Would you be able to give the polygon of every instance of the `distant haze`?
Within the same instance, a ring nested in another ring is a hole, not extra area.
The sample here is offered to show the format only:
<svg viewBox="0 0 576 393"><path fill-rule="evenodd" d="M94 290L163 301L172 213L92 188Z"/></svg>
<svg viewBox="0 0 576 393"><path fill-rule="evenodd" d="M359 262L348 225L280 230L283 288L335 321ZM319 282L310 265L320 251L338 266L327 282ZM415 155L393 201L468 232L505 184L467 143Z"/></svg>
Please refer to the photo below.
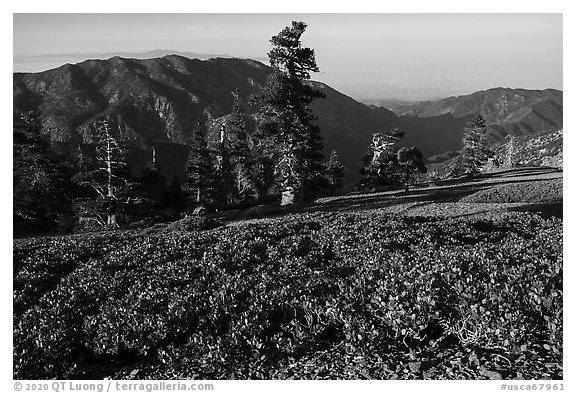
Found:
<svg viewBox="0 0 576 393"><path fill-rule="evenodd" d="M202 57L214 55L263 59L270 48L269 39L295 20L305 21L309 26L302 39L303 45L314 48L321 73L313 75L313 79L323 81L338 90L359 100L380 99L423 100L466 94L494 87L540 89L553 88L562 90L562 14L14 14L14 72L35 72L57 67L68 62L78 62L99 55L140 53L161 49L198 54Z"/></svg>

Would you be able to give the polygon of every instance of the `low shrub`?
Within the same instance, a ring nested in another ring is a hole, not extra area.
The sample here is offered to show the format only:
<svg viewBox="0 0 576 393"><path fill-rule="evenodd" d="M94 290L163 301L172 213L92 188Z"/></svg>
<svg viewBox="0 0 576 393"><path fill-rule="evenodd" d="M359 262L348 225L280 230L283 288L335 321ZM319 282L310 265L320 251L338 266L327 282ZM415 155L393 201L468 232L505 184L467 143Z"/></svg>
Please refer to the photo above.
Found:
<svg viewBox="0 0 576 393"><path fill-rule="evenodd" d="M188 232L212 229L223 225L220 221L213 219L202 214L193 214L185 217L181 219L168 224L162 230L165 232L179 231L180 232Z"/></svg>
<svg viewBox="0 0 576 393"><path fill-rule="evenodd" d="M512 183L494 186L488 189L479 191L465 197L460 200L461 202L476 203L546 203L561 202L563 199L563 186L562 179L556 179L545 181L532 181L528 182Z"/></svg>
<svg viewBox="0 0 576 393"><path fill-rule="evenodd" d="M249 223L207 231L183 230L145 236L134 233L111 233L94 236L14 241L14 379L83 378L99 377L153 379L180 378L225 379L327 378L352 379L409 379L562 378L562 331L563 310L562 221L524 213L504 213L487 218L446 219L390 216L377 212L293 214L267 222ZM105 376L94 371L107 369Z"/></svg>

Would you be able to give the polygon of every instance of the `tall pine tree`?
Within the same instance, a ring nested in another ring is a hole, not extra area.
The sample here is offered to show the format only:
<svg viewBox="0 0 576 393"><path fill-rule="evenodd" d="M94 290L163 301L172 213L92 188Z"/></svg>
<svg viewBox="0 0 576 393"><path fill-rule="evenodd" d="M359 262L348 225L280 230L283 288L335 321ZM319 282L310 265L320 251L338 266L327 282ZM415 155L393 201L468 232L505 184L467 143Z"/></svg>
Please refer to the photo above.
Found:
<svg viewBox="0 0 576 393"><path fill-rule="evenodd" d="M213 178L214 174L212 162L205 137L205 125L203 119L197 119L188 142L189 151L185 167L185 173L184 190L188 192L191 196L195 206L212 203L213 194Z"/></svg>
<svg viewBox="0 0 576 393"><path fill-rule="evenodd" d="M332 150L329 160L325 166L325 170L327 182L328 189L329 193L334 193L338 190L342 188L342 179L344 175L344 167L339 160L336 150Z"/></svg>
<svg viewBox="0 0 576 393"><path fill-rule="evenodd" d="M478 113L468 121L464 130L463 143L463 148L459 158L457 171L468 176L473 176L478 174L481 168L493 154L489 147L486 124L485 118Z"/></svg>
<svg viewBox="0 0 576 393"><path fill-rule="evenodd" d="M74 185L71 180L75 168L61 156L53 152L49 143L42 138L40 122L35 113L25 113L20 115L14 114L13 125L13 198L14 229L16 233L25 226L35 230L41 227L45 229L56 224L65 217L72 215L72 200Z"/></svg>
<svg viewBox="0 0 576 393"><path fill-rule="evenodd" d="M519 153L518 143L517 139L514 135L510 134L505 138L509 140L506 144L505 154L504 161L504 165L509 168L512 168L518 166L520 160Z"/></svg>
<svg viewBox="0 0 576 393"><path fill-rule="evenodd" d="M250 147L250 141L246 129L246 116L245 109L240 99L238 91L233 92L234 99L232 112L226 122L226 130L230 143L230 158L231 170L237 198L239 203L248 201L254 197L256 193L256 187L253 178L253 159Z"/></svg>
<svg viewBox="0 0 576 393"><path fill-rule="evenodd" d="M166 183L166 178L161 174L160 167L156 159L156 149L152 145L150 153L150 159L147 163L142 171L142 175L139 180L139 190L140 194L153 203L153 206L158 207L164 207L167 192Z"/></svg>
<svg viewBox="0 0 576 393"><path fill-rule="evenodd" d="M300 39L306 28L306 23L293 21L291 26L286 28L271 39L272 48L268 55L270 63L275 70L271 75L261 93L255 96L255 101L260 109L258 115L260 122L257 133L260 138L265 156L273 160L275 181L282 198L281 204L290 204L312 198L317 191L314 186L323 176L322 153L322 141L318 127L311 123L314 118L309 106L314 99L324 97L322 92L312 87L307 81L310 77L310 73L319 71L315 58L314 50L301 45Z"/></svg>
<svg viewBox="0 0 576 393"><path fill-rule="evenodd" d="M220 133L219 138L213 150L213 152L216 158L215 168L215 179L218 191L217 195L219 203L229 206L233 204L237 201L237 196L231 159L232 150L231 150L227 127L223 124L220 129Z"/></svg>

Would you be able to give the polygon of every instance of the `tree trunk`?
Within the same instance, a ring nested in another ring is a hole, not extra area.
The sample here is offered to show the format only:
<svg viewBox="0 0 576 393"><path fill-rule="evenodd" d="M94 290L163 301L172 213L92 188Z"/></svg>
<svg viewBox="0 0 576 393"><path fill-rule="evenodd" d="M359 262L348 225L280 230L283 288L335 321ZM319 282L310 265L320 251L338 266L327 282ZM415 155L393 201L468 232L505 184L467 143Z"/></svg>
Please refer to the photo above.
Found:
<svg viewBox="0 0 576 393"><path fill-rule="evenodd" d="M293 204L294 202L295 197L293 188L290 187L283 191L282 192L281 205L283 206Z"/></svg>
<svg viewBox="0 0 576 393"><path fill-rule="evenodd" d="M110 140L109 131L107 127L106 128L106 163L107 177L107 181L108 197L113 197L112 176L112 148Z"/></svg>
<svg viewBox="0 0 576 393"><path fill-rule="evenodd" d="M117 226L117 214L115 213L108 213L107 218L107 225L110 226Z"/></svg>

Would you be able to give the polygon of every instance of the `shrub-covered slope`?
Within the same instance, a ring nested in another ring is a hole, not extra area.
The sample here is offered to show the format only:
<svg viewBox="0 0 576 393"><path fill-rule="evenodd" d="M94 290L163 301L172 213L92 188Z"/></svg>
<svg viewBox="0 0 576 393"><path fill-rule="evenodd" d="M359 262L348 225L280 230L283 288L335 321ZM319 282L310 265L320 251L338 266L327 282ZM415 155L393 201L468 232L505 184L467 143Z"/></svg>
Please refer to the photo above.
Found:
<svg viewBox="0 0 576 393"><path fill-rule="evenodd" d="M539 378L562 378L562 221L524 213L500 213L492 217L460 219L406 218L371 211L360 213L321 213L292 215L263 222L189 233L168 233L151 236L125 232L79 237L42 238L14 241L14 379L69 378L341 378L414 379Z"/></svg>
<svg viewBox="0 0 576 393"><path fill-rule="evenodd" d="M562 202L563 198L563 178L553 180L534 182L523 182L498 185L475 193L462 198L460 202L485 203L514 203L518 202L535 203L543 203Z"/></svg>

